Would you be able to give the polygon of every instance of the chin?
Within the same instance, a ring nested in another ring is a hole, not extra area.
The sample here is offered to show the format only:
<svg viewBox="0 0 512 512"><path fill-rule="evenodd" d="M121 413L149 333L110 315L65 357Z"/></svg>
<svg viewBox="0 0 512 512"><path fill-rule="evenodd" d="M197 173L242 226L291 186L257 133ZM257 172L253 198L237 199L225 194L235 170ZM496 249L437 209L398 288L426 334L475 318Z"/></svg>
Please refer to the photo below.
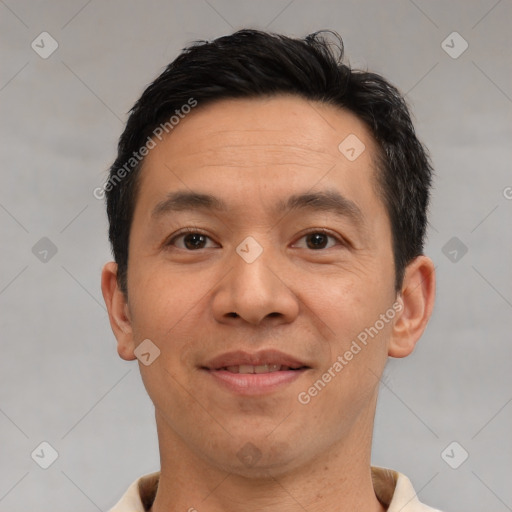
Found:
<svg viewBox="0 0 512 512"><path fill-rule="evenodd" d="M286 442L278 442L272 443L267 436L262 436L259 441L251 440L247 440L237 443L230 444L230 451L228 457L224 455L216 460L217 466L222 459L221 465L223 470L242 477L254 479L268 479L288 473L296 467L298 462L300 453ZM240 446L237 450L231 451L238 443Z"/></svg>

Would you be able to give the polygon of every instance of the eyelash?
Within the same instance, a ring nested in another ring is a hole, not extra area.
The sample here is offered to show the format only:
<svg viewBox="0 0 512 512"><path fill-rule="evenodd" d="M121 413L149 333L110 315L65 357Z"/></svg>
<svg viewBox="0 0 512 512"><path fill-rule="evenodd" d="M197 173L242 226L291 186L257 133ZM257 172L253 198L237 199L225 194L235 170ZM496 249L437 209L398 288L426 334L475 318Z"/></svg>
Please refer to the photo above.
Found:
<svg viewBox="0 0 512 512"><path fill-rule="evenodd" d="M178 233L174 235L163 245L167 246L165 247L174 245L175 241L180 238L188 234L199 234L206 237L211 240L211 237L198 228L193 227L185 228ZM342 246L347 247L347 242L342 238L334 234L330 231L324 228L316 228L308 231L300 236L298 240L299 240L311 234L315 234L319 233L327 236L336 240L338 244ZM201 250L201 249L194 250L182 249L189 252L195 252ZM310 249L313 251L317 251L326 250L326 249L321 248L316 250Z"/></svg>

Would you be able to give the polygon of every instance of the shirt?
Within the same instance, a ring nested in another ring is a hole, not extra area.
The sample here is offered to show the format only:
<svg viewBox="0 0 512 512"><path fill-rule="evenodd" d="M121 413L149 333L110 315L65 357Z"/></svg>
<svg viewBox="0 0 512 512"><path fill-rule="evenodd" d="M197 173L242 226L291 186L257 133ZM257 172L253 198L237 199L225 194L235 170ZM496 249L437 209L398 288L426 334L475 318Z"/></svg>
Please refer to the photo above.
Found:
<svg viewBox="0 0 512 512"><path fill-rule="evenodd" d="M442 512L425 505L420 502L409 479L404 475L391 469L376 467L371 467L372 477L375 494L381 503L387 508L387 512ZM159 480L160 472L156 472L144 476L133 482L121 499L109 512L148 512L155 498Z"/></svg>

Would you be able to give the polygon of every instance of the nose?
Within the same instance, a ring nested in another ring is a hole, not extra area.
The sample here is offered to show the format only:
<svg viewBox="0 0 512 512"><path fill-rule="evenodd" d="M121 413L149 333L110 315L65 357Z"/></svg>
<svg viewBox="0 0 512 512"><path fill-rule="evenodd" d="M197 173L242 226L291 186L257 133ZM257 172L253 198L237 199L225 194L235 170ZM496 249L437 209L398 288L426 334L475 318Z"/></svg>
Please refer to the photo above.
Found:
<svg viewBox="0 0 512 512"><path fill-rule="evenodd" d="M290 323L297 317L300 304L297 296L293 290L294 284L286 282L287 273L285 259L270 248L266 246L256 259L242 257L235 251L230 260L231 269L220 283L213 300L213 312L216 320L222 323L245 322L254 325L265 323L274 325Z"/></svg>

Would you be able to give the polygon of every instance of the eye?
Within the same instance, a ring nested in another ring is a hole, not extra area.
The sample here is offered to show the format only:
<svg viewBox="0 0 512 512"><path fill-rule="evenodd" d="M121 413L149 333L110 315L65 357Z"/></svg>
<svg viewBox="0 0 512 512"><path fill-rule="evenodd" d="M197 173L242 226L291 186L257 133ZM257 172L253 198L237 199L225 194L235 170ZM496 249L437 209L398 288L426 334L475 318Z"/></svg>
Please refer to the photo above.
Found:
<svg viewBox="0 0 512 512"><path fill-rule="evenodd" d="M212 242L210 237L194 228L186 228L179 233L173 236L169 241L164 244L167 246L173 246L185 250L192 251L214 247L214 246L207 247L208 241ZM300 247L313 250L328 249L336 245L346 246L346 243L340 238L323 229L317 229L303 235L299 240L305 239L306 243ZM297 247L298 242L293 245Z"/></svg>
<svg viewBox="0 0 512 512"><path fill-rule="evenodd" d="M339 237L335 236L324 230L319 229L312 231L302 236L299 240L306 239L306 247L301 247L315 250L332 248L336 243L329 245L329 239L333 240L334 242L338 242L338 246L339 245L345 246L346 245Z"/></svg>
<svg viewBox="0 0 512 512"><path fill-rule="evenodd" d="M188 228L180 233L172 237L165 245L168 246L175 246L181 249L192 251L206 248L207 240L212 240L208 236L194 229ZM181 243L177 244L176 241L181 240Z"/></svg>

